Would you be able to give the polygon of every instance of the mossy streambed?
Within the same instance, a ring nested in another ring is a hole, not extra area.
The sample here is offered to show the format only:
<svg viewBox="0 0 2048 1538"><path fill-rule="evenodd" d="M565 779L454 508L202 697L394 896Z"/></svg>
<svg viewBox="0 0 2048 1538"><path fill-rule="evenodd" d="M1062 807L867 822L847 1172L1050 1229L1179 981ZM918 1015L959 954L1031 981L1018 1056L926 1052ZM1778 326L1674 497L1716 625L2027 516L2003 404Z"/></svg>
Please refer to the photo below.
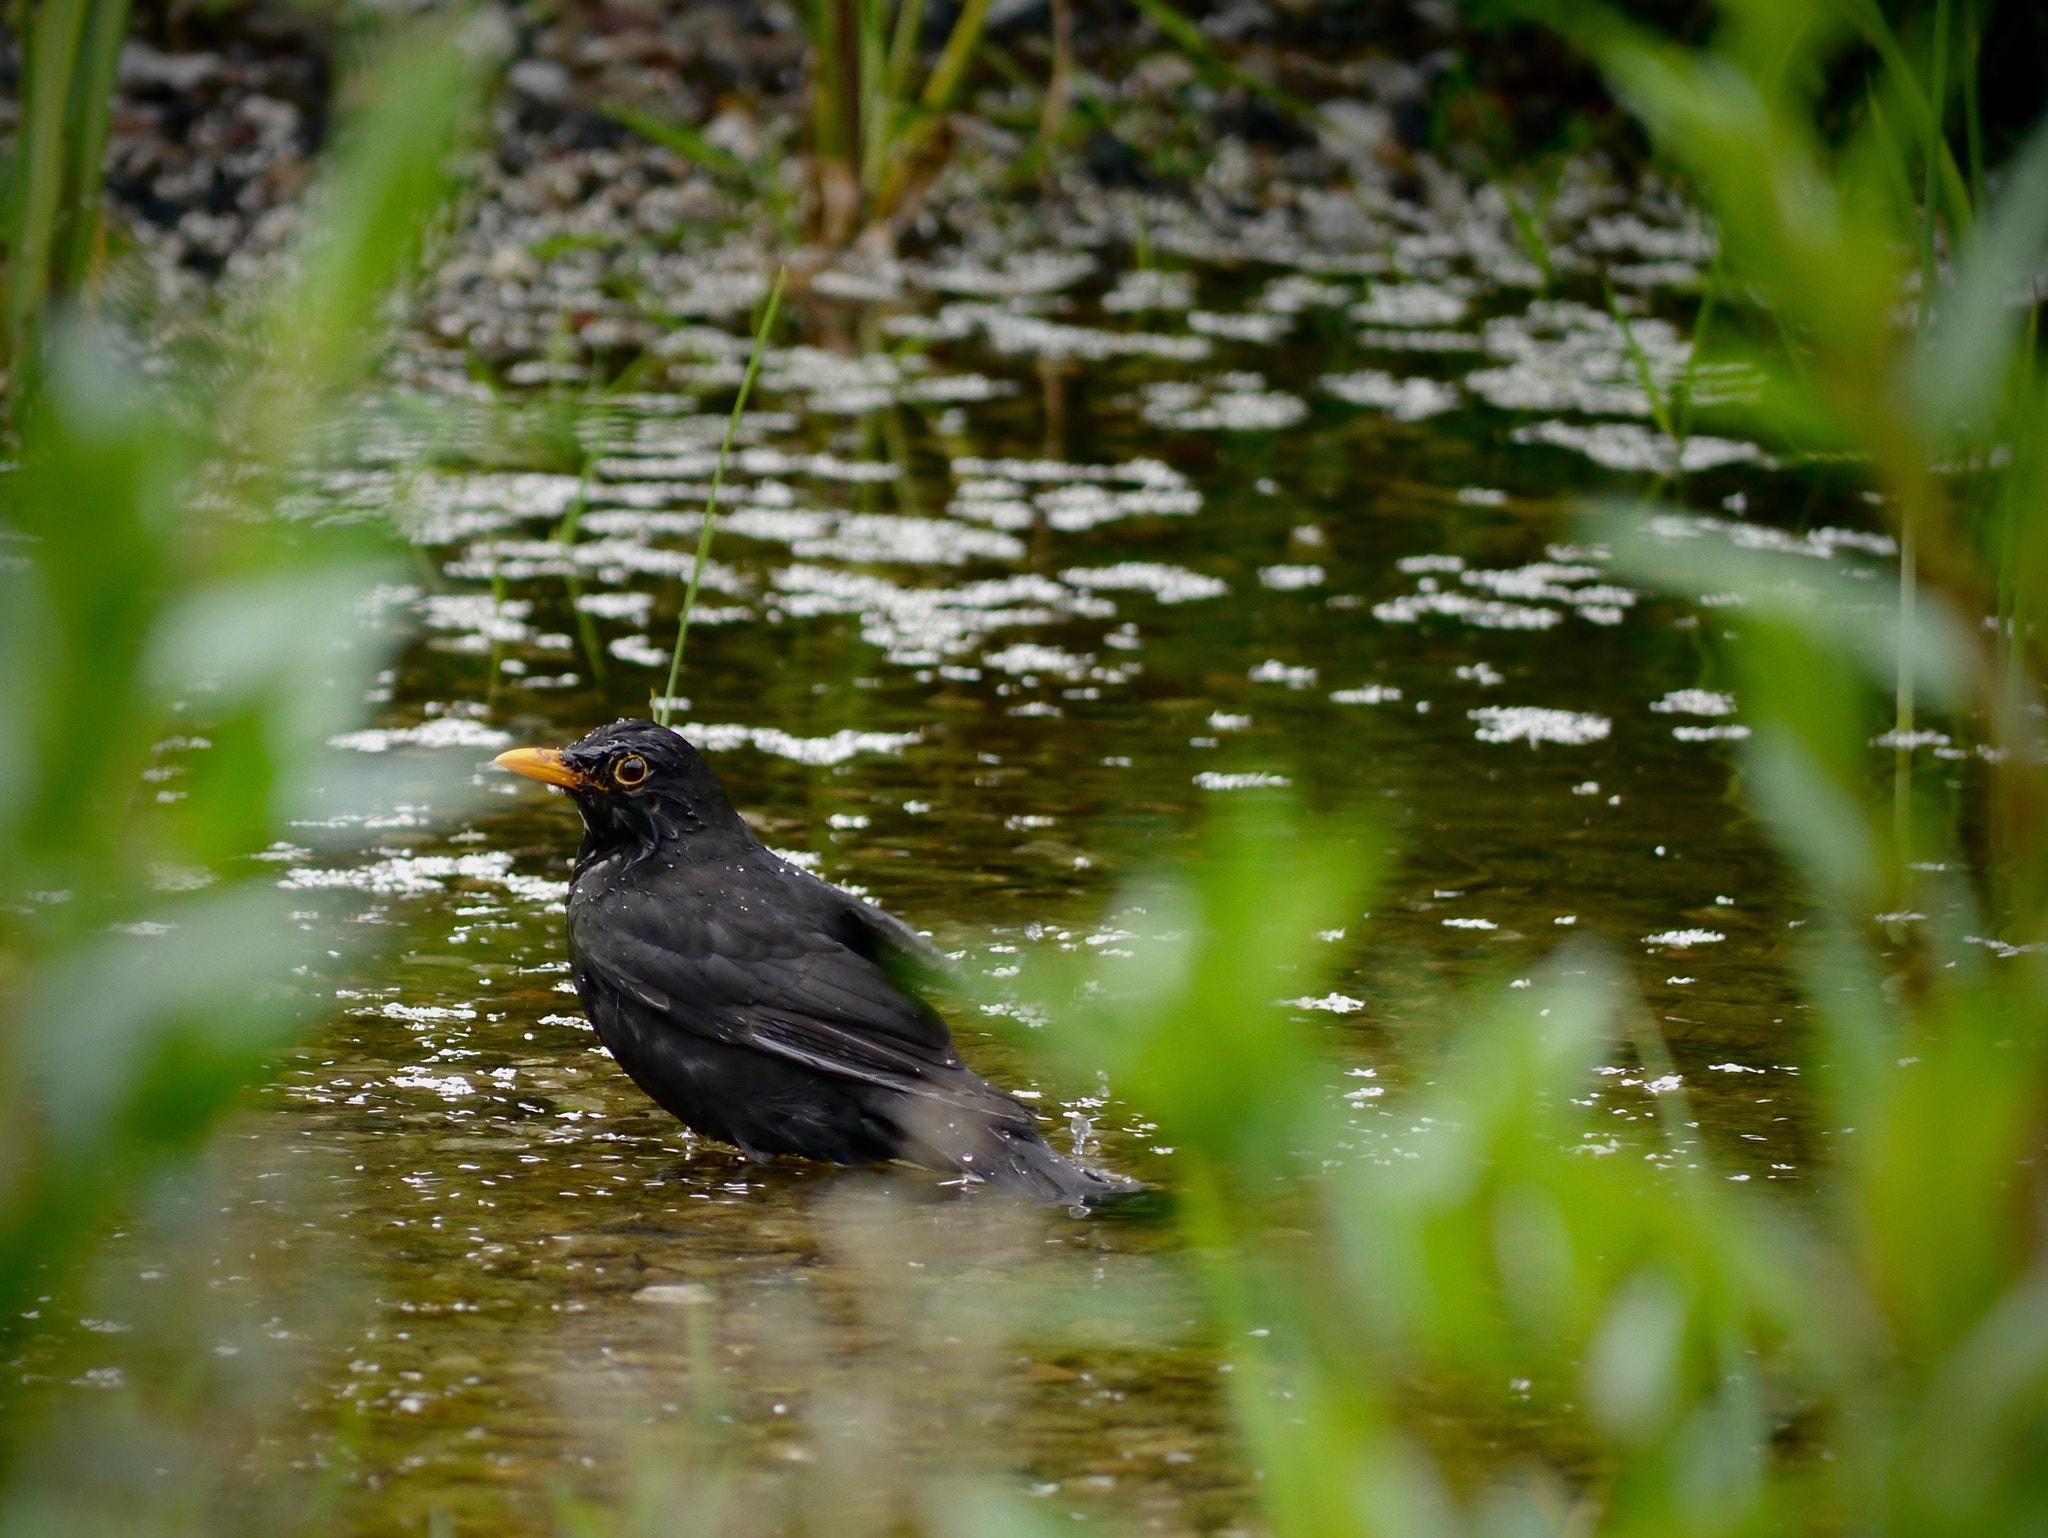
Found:
<svg viewBox="0 0 2048 1538"><path fill-rule="evenodd" d="M1783 963L1802 911L1729 790L1734 708L1714 667L1715 612L1626 587L1573 528L1581 493L1631 490L1669 453L1641 385L1679 377L1704 245L1679 212L1584 189L1558 293L1542 294L1499 208L1424 215L1364 253L1257 241L1121 273L1083 248L822 276L797 298L739 438L676 714L766 839L932 932L982 991L952 1009L964 1051L983 1072L1036 1096L1058 1138L1171 1190L1173 1149L1109 1084L1056 1080L1032 1054L1031 976L1063 952L1115 961L1153 918L1129 883L1176 860L1220 800L1278 793L1379 818L1397 860L1372 906L1326 934L1328 964L1295 1001L1341 1061L1357 1158L1397 1158L1431 1132L1402 1109L1404 1062L1568 939L1603 941L1629 960L1705 1135L1732 1180L1791 1181L1826 1148L1800 1094L1802 1034ZM478 766L467 809L394 805L346 860L278 849L278 877L314 904L353 901L390 944L388 963L331 977L335 1016L262 1097L223 1156L254 1265L223 1285L259 1290L314 1255L333 1304L299 1316L288 1394L265 1456L334 1470L336 1512L355 1531L546 1532L577 1500L635 1500L704 1531L881 1531L948 1477L1014 1481L1061 1519L1167 1533L1228 1531L1252 1521L1254 1479L1230 1441L1217 1344L1195 1327L1169 1224L1148 1216L1015 1215L917 1177L763 1165L688 1138L610 1066L568 992L560 903L578 826L565 802L483 767L503 745L558 743L646 704L660 684L760 274L733 262L672 263L668 303L577 249L454 272L397 364L389 452L326 484L328 501L399 514L420 546L420 580L386 598L422 627L366 730L336 748ZM1690 438L1680 536L1883 553L1859 506L1731 437ZM1587 1157L1659 1158L1654 1078L1616 1061ZM1544 1430L1446 1416L1454 1465Z"/></svg>

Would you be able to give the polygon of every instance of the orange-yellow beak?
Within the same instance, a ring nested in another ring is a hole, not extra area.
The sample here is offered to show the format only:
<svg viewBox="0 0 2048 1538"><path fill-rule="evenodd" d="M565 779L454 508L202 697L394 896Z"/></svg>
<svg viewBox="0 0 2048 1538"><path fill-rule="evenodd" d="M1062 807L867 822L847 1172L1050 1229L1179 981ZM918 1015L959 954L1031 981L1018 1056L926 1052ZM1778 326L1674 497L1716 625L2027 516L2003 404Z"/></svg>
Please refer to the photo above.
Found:
<svg viewBox="0 0 2048 1538"><path fill-rule="evenodd" d="M588 779L570 766L559 751L543 748L520 748L500 754L492 761L498 766L519 775L571 790L586 789L591 785Z"/></svg>

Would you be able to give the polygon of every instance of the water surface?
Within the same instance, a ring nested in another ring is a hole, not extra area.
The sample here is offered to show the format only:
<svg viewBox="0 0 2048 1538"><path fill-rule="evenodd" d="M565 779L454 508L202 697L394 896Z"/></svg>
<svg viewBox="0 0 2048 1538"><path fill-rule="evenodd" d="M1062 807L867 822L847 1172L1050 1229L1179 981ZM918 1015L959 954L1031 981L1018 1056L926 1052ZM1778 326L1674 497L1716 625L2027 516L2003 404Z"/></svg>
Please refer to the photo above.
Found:
<svg viewBox="0 0 2048 1538"><path fill-rule="evenodd" d="M1655 430L1636 357L1665 391L1682 376L1704 242L1680 212L1588 186L1560 201L1562 289L1546 295L1501 209L1397 210L1375 240L1337 250L1247 233L1153 228L1157 267L1123 270L1113 227L1036 254L969 252L897 269L826 273L796 302L740 435L685 671L679 717L765 840L929 931L988 992L954 1009L963 1051L982 1072L1036 1097L1054 1139L1171 1189L1174 1153L1110 1083L1061 1082L1032 1054L1033 1010L1004 1000L1063 951L1114 958L1145 925L1127 883L1181 854L1219 801L1285 789L1311 807L1369 809L1398 856L1373 903L1324 935L1329 963L1296 1005L1343 1063L1357 1157L1391 1157L1420 1135L1399 1103L1400 1063L1571 937L1607 942L1630 964L1728 1179L1793 1182L1820 1149L1799 1090L1800 1030L1783 963L1802 911L1729 789L1735 708L1715 654L1716 611L1629 589L1573 531L1580 493L1640 490L1679 451ZM332 1273L334 1307L296 1322L291 1410L266 1444L283 1467L332 1466L337 1509L364 1531L550 1532L565 1501L637 1498L706 1532L707 1468L737 1482L730 1530L881 1531L931 1472L1009 1480L1063 1518L1171 1533L1231 1531L1251 1520L1251 1478L1228 1436L1215 1345L1194 1326L1162 1222L1011 1213L920 1177L760 1164L685 1135L600 1052L569 991L561 904L578 828L566 801L484 768L502 746L559 743L646 704L660 685L760 275L757 264L567 250L548 263L455 262L395 367L379 446L319 497L399 517L419 543L419 580L385 600L420 632L375 702L376 726L337 745L476 769L468 805L394 808L347 859L282 847L276 873L313 908L352 903L390 959L333 976L334 1016L231 1138L227 1179L250 1243ZM1736 437L1697 433L1684 446L1683 500L1713 517L1673 535L1774 540L1825 561L1884 548L1820 486ZM1594 1156L1653 1148L1654 1088L1618 1058L1598 1097L1614 1122ZM1451 1424L1445 1442L1482 1459L1501 1428ZM1700 374L1701 399L1744 382Z"/></svg>

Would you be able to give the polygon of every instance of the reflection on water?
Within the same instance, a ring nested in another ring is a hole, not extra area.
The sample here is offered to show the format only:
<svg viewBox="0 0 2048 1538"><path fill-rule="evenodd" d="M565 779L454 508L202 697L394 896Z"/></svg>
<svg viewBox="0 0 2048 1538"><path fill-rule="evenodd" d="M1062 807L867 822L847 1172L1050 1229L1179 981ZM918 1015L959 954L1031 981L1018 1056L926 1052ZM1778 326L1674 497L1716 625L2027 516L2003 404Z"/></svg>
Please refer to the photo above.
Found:
<svg viewBox="0 0 2048 1538"><path fill-rule="evenodd" d="M1643 1157L1660 1095L1682 1085L1735 1179L1790 1180L1817 1150L1792 1068L1798 1044L1780 958L1799 913L1726 788L1734 706L1702 640L1716 618L1611 581L1602 550L1572 545L1567 500L1612 469L1668 468L1679 446L1640 419L1688 367L1683 326L1706 247L1691 223L1568 181L1553 260L1568 282L1602 268L1630 295L1617 309L1545 297L1501 210L1405 214L1364 254L1159 224L1150 243L1185 270L1105 273L1087 253L958 257L822 279L799 313L808 339L771 356L729 472L678 714L767 842L933 933L980 990L951 1010L969 1060L1038 1104L1055 1135L1170 1190L1174 1153L1106 1082L1057 1082L1032 1059L1028 983L1062 952L1117 961L1151 920L1118 896L1124 878L1177 854L1209 803L1269 787L1377 812L1404 857L1373 910L1321 935L1330 963L1292 1002L1341 1056L1356 1158L1394 1158L1428 1134L1400 1105L1404 1046L1435 1041L1468 990L1511 989L1565 935L1605 939L1624 952L1670 1041L1675 1079L1616 1063L1596 1094L1613 1119L1588 1156ZM268 1430L286 1465L335 1468L351 1520L419 1529L441 1507L466 1531L545 1532L579 1491L712 1526L710 1468L741 1492L731 1530L885 1531L925 1470L1016 1479L1055 1514L1211 1532L1245 1517L1251 1480L1226 1437L1215 1355L1178 1299L1172 1240L1156 1218L1020 1214L916 1176L749 1163L683 1132L618 1074L581 1019L566 975L561 906L578 827L566 803L483 767L510 742L558 743L646 704L661 683L758 277L681 256L639 256L637 309L598 285L610 256L572 248L514 281L452 263L365 456L318 491L328 506L398 510L423 556L418 583L380 596L420 637L342 753L437 755L478 769L469 810L397 809L344 860L276 850L280 883L391 938L391 962L333 976L334 1018L266 1094L225 1157L252 1245L321 1243L344 1304L300 1327L294 1413ZM1689 500L1791 519L1811 488L1747 443L1688 437ZM1665 536L1766 542L1829 561L1884 549L1867 534L1704 517L1666 520ZM511 400L480 392L465 370L483 358ZM1696 401L1742 387L1697 379Z"/></svg>

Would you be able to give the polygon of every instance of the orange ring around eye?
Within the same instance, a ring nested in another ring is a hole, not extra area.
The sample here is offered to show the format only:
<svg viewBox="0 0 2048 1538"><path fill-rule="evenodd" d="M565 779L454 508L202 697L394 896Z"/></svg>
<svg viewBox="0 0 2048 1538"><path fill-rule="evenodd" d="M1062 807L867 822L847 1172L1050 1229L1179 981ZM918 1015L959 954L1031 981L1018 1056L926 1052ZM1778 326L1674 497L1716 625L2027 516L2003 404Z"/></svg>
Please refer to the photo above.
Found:
<svg viewBox="0 0 2048 1538"><path fill-rule="evenodd" d="M615 783L625 789L635 788L646 780L649 771L646 761L638 755L628 755L615 765L612 772Z"/></svg>

